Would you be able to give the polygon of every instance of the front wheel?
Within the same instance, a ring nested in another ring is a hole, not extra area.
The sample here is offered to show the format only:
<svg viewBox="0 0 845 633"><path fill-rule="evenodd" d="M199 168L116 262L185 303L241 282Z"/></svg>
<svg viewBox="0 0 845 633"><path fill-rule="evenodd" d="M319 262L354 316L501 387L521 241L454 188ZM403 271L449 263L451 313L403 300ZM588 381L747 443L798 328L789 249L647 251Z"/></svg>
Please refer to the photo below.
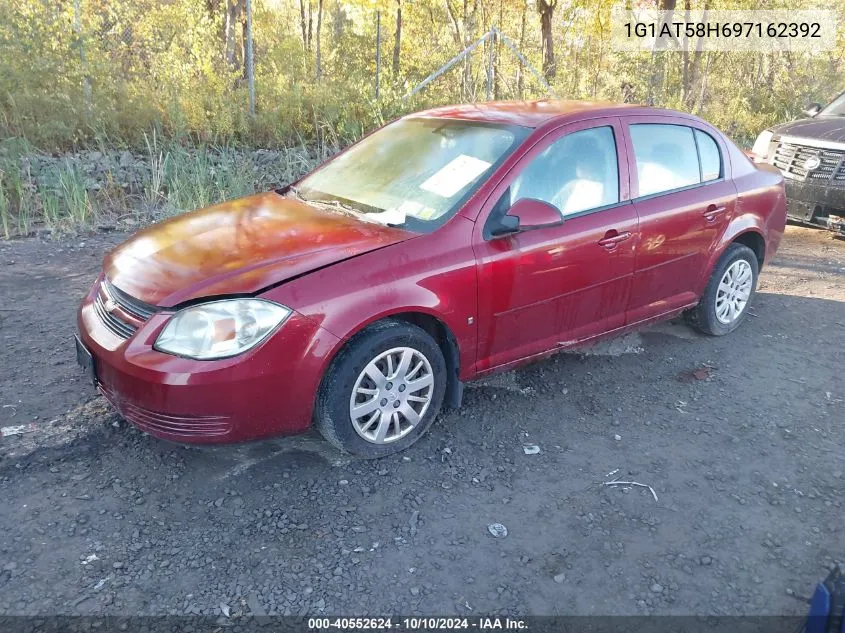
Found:
<svg viewBox="0 0 845 633"><path fill-rule="evenodd" d="M746 317L748 307L754 295L759 271L759 265L755 253L745 245L734 243L728 247L718 262L698 305L686 314L688 321L699 330L707 334L718 336L728 334L737 328Z"/></svg>
<svg viewBox="0 0 845 633"><path fill-rule="evenodd" d="M439 346L429 334L417 326L399 320L386 320L370 326L352 338L332 363L320 386L315 409L315 424L327 441L343 451L367 458L381 457L407 449L422 436L434 420L441 406L446 386L446 364Z"/></svg>

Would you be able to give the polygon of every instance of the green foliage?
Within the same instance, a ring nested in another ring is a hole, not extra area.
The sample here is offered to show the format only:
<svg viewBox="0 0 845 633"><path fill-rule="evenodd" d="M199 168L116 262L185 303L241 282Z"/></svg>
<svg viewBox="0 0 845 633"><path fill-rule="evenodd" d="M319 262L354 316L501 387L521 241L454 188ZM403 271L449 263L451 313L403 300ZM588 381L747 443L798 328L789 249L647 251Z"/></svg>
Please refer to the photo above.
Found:
<svg viewBox="0 0 845 633"><path fill-rule="evenodd" d="M0 229L5 237L43 226L59 229L92 223L108 215L156 215L179 212L253 191L269 183L254 176L255 165L232 148L287 148L288 164L279 166L278 182L286 181L381 124L404 113L439 104L486 99L488 58L494 57L493 98L546 98L546 90L502 43L482 46L412 99L403 99L416 85L495 24L509 36L536 69L543 67L539 14L530 0L253 0L256 116L249 116L244 46L244 4L215 0L0 0ZM621 53L611 50L609 19L614 0L573 0L557 3L552 26L557 71L551 85L560 98L644 102L695 112L717 125L746 147L765 126L796 117L810 101L826 102L845 87L845 31L840 27L840 48L826 53L737 53L707 52ZM68 162L46 178L29 173L19 158L33 153L33 146L49 153L82 149L130 149L145 156L141 191L129 190L106 169L93 180ZM811 0L687 0L689 8L740 9L813 8ZM397 67L393 67L398 7L403 17ZM376 42L380 41L379 96L376 100ZM845 23L845 4L829 4L839 11L840 24ZM376 32L377 15L381 20L380 39Z"/></svg>

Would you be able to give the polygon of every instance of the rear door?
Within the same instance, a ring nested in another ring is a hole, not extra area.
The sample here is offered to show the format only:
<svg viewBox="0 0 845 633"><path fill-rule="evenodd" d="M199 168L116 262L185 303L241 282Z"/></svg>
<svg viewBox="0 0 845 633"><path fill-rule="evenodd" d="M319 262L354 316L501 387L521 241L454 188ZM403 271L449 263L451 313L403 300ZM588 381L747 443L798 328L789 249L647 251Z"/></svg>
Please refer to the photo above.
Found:
<svg viewBox="0 0 845 633"><path fill-rule="evenodd" d="M634 271L626 319L629 324L677 310L697 302L697 292L711 252L726 228L736 203L736 188L727 173L726 151L718 137L687 118L633 116L625 119L625 132L630 155L632 196L639 219L639 232Z"/></svg>

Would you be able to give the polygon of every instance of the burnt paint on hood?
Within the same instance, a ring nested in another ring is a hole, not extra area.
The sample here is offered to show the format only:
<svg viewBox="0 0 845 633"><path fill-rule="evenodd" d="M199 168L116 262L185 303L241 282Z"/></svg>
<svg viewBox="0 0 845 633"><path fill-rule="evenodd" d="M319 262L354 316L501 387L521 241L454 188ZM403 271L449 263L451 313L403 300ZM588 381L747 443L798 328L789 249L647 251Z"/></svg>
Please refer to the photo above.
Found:
<svg viewBox="0 0 845 633"><path fill-rule="evenodd" d="M845 116L819 116L814 118L803 119L775 126L771 129L777 135L782 135L833 142L845 143Z"/></svg>
<svg viewBox="0 0 845 633"><path fill-rule="evenodd" d="M175 217L142 230L107 255L104 262L105 275L117 288L149 304L170 308L192 299L231 294L249 294L318 268L413 237L414 233L361 220L345 213L315 208L303 202L271 192L241 198Z"/></svg>

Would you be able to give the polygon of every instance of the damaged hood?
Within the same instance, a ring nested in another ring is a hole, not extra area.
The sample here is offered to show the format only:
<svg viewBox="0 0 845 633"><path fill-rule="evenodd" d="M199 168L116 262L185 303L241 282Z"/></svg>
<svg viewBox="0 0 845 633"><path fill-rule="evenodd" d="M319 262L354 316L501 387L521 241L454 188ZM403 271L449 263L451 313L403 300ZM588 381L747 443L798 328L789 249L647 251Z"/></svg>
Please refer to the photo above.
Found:
<svg viewBox="0 0 845 633"><path fill-rule="evenodd" d="M351 257L415 237L414 233L361 220L345 213L321 209L272 192L246 197L175 217L142 230L107 255L104 262L105 276L119 289L144 302L161 307L172 307L189 300L222 295L255 293L269 286Z"/></svg>
<svg viewBox="0 0 845 633"><path fill-rule="evenodd" d="M770 129L778 136L789 136L820 141L845 144L845 117L839 116L818 116L814 118L803 119L775 126Z"/></svg>

